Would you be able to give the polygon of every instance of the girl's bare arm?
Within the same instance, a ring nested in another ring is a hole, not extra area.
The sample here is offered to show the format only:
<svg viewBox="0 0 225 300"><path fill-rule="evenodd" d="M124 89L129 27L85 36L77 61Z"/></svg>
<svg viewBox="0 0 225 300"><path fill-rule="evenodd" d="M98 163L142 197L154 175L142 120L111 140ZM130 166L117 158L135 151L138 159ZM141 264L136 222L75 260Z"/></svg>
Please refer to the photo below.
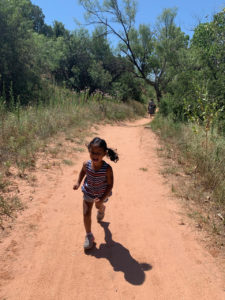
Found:
<svg viewBox="0 0 225 300"><path fill-rule="evenodd" d="M74 190L77 190L79 187L83 179L86 174L86 162L84 162L79 174L77 182L73 187Z"/></svg>
<svg viewBox="0 0 225 300"><path fill-rule="evenodd" d="M103 202L108 197L112 190L114 181L113 172L112 168L110 165L107 170L106 176L107 178L107 187L105 192L101 198L96 201L96 202L100 201L98 202Z"/></svg>

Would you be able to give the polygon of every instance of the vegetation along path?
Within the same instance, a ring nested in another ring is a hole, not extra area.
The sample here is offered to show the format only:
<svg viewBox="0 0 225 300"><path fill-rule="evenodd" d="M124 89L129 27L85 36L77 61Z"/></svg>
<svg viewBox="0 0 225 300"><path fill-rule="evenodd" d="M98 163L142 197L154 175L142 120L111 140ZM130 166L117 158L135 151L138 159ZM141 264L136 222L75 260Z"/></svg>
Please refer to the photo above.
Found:
<svg viewBox="0 0 225 300"><path fill-rule="evenodd" d="M160 163L156 150L158 146L156 136L146 126L148 119L143 119L121 125L108 125L98 128L96 133L108 142L108 146L117 148L120 158L118 164L111 163L114 171L115 181L113 195L108 203L104 221L100 225L96 221L96 210L93 208L93 230L97 245L87 253L83 252L84 231L82 219L82 193L72 189L83 161L89 157L87 151L76 154L71 152L71 158L75 164L53 169L36 171L37 183L32 196L32 201L17 219L14 229L5 237L0 245L1 263L0 281L1 293L0 299L13 300L45 300L124 299L180 299L214 299L225 299L225 288L222 274L213 258L197 239L197 234L186 218L181 225L182 209L178 201L172 199L170 188L159 173ZM29 189L20 185L20 194L26 197Z"/></svg>

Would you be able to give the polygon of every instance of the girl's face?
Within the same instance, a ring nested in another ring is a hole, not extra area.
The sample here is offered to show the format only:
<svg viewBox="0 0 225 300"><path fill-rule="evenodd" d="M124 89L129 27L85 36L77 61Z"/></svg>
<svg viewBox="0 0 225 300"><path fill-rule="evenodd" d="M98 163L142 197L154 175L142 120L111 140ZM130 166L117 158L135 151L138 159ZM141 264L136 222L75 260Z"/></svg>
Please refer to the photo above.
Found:
<svg viewBox="0 0 225 300"><path fill-rule="evenodd" d="M99 166L101 163L103 158L106 154L106 153L103 148L96 146L92 145L89 151L90 155L90 157L92 161L95 166Z"/></svg>

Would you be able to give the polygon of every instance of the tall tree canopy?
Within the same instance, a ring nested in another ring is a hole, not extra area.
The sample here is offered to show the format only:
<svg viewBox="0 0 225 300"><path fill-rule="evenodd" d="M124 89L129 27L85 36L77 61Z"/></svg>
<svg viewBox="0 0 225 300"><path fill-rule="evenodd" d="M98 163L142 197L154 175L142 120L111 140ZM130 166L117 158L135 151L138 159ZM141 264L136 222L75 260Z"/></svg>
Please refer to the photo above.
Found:
<svg viewBox="0 0 225 300"><path fill-rule="evenodd" d="M221 103L224 102L225 94L225 33L225 8L222 11L214 15L213 20L207 23L203 23L196 27L192 41L191 47L196 53L199 59L199 64L201 67L199 70L199 77L203 82L207 81L208 85L208 90L212 98L219 100Z"/></svg>
<svg viewBox="0 0 225 300"><path fill-rule="evenodd" d="M159 19L159 25L156 31L145 25L140 25L139 29L135 29L136 1L130 0L124 0L119 6L119 1L115 0L97 1L99 0L79 0L86 11L86 17L90 24L100 24L104 25L108 33L113 33L119 40L120 50L134 66L134 71L136 76L143 79L149 84L154 87L158 101L160 101L162 94L166 89L167 84L175 74L176 69L179 65L179 61L173 58L179 50L188 46L188 37L181 32L180 28L175 26L174 19L176 15L176 10L170 9L165 10Z"/></svg>
<svg viewBox="0 0 225 300"><path fill-rule="evenodd" d="M27 17L26 7L29 12L30 1L26 0L18 1L20 0L2 0L0 3L0 48L0 91L5 93L7 98L8 98L9 93L13 94L16 99L21 94L27 103L31 92L38 83L40 74L38 71L38 66L36 63L36 50L32 38L32 31L34 24L31 20L33 18Z"/></svg>

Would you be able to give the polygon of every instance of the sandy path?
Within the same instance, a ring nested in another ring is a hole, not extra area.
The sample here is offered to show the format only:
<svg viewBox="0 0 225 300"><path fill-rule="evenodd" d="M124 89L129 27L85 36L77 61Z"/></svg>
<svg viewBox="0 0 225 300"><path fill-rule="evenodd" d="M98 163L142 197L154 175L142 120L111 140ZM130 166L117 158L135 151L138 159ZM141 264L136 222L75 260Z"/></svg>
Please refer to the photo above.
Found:
<svg viewBox="0 0 225 300"><path fill-rule="evenodd" d="M6 240L0 245L4 263L4 269L0 275L0 280L2 284L1 299L12 300L40 300L129 299L163 299L167 300L204 299L225 299L225 292L221 272L217 269L214 259L201 245L196 239L196 235L189 225L180 226L180 213L181 209L176 201L171 198L170 187L164 183L163 179L159 173L159 160L156 153L157 141L153 133L142 125L148 123L146 118L124 126L112 126L108 125L98 131L99 135L107 140L109 146L117 148L120 158L118 164L111 163L114 171L115 183L113 194L107 206L106 216L104 221L101 225L96 222L96 209L93 210L93 230L97 244L94 249L85 254L82 248L84 237L84 231L82 221L82 210L81 191L73 191L72 186L83 161L88 158L87 152L78 155L76 166L66 167L54 177L51 171L39 181L39 186L36 190L33 201L35 205L25 211L18 221L18 225Z"/></svg>

